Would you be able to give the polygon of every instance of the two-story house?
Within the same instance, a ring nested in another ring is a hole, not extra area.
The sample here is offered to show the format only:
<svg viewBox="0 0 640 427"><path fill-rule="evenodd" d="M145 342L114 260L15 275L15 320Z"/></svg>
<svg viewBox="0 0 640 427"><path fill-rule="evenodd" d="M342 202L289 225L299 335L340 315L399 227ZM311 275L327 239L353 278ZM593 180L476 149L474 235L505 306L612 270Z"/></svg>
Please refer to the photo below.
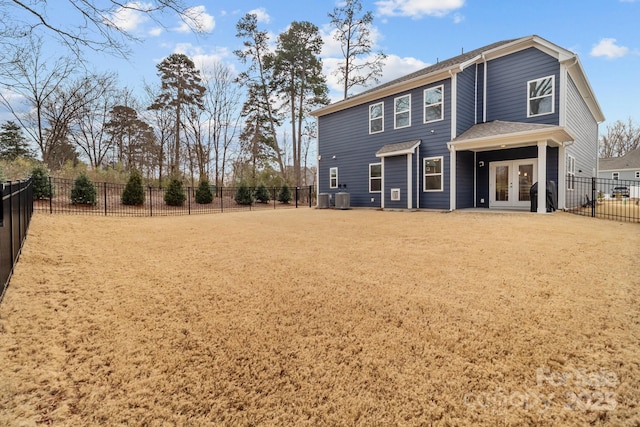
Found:
<svg viewBox="0 0 640 427"><path fill-rule="evenodd" d="M572 176L595 176L597 165L598 125L604 117L577 55L540 37L536 35L499 42L465 53L314 111L318 125L318 193L328 193L332 199L341 191L350 193L350 206L404 209L519 208L531 208L530 187L538 181L537 210L545 213L547 181L553 181L557 189L559 209L567 207L568 192L573 191Z"/></svg>

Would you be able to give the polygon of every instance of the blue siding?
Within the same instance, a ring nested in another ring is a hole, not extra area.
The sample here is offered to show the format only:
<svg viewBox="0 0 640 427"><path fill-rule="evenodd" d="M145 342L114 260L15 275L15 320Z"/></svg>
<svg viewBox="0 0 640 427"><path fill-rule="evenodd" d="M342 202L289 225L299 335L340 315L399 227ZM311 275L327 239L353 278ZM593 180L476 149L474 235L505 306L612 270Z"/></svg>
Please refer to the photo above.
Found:
<svg viewBox="0 0 640 427"><path fill-rule="evenodd" d="M535 48L530 48L488 62L487 67L488 72L487 81L487 121L497 120L559 125L559 74L560 66L556 59ZM544 77L555 75L555 102L554 113L527 118L527 81Z"/></svg>
<svg viewBox="0 0 640 427"><path fill-rule="evenodd" d="M406 154L401 156L387 157L384 161L384 204L385 208L397 208L402 209L407 207L407 158ZM391 201L391 188L399 188L401 193L400 201Z"/></svg>
<svg viewBox="0 0 640 427"><path fill-rule="evenodd" d="M476 72L477 66L472 66L457 74L457 110L456 137L476 124L476 113L475 109L476 97Z"/></svg>
<svg viewBox="0 0 640 427"><path fill-rule="evenodd" d="M474 207L474 157L474 153L470 151L461 151L456 153L456 162L457 166L456 173L456 208L459 209Z"/></svg>
<svg viewBox="0 0 640 427"><path fill-rule="evenodd" d="M375 101L323 116L318 118L319 140L319 192L334 194L340 189L329 189L329 171L331 167L338 167L338 179L341 186L346 185L346 191L350 193L351 205L355 207L380 207L380 193L369 193L369 164L381 162L374 154L384 145L421 139L419 164L420 207L448 208L448 192L445 188L446 197L441 193L422 193L422 157L445 156L445 184L448 188L448 151L445 144L450 141L451 117L451 87L450 78L442 81L384 98L384 132L370 135L368 130L369 122L369 105L380 101ZM423 124L423 93L426 88L444 85L444 120ZM411 93L411 127L394 130L394 119L393 110L395 97ZM404 179L406 182L406 156L398 156L403 165ZM385 197L389 197L389 184L385 182ZM405 194L403 194L403 207L407 206L405 182ZM416 193L414 175L413 192ZM385 168L390 163L387 157ZM415 199L411 205L416 206ZM375 199L372 204L371 197Z"/></svg>
<svg viewBox="0 0 640 427"><path fill-rule="evenodd" d="M477 75L477 84L476 88L477 94L476 100L477 98L477 122L479 123L483 122L484 106L484 72L485 64L478 64L477 67L478 68Z"/></svg>

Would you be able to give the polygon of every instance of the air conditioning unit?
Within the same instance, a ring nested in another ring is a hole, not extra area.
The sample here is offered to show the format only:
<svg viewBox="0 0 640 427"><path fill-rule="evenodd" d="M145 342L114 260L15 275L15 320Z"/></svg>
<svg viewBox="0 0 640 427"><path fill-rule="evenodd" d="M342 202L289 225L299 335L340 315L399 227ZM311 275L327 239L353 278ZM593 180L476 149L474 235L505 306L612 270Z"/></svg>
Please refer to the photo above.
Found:
<svg viewBox="0 0 640 427"><path fill-rule="evenodd" d="M350 194L345 192L338 192L335 196L335 208L338 209L350 209Z"/></svg>
<svg viewBox="0 0 640 427"><path fill-rule="evenodd" d="M317 208L320 209L327 209L329 206L330 201L329 194L327 193L319 193L318 195L318 199Z"/></svg>

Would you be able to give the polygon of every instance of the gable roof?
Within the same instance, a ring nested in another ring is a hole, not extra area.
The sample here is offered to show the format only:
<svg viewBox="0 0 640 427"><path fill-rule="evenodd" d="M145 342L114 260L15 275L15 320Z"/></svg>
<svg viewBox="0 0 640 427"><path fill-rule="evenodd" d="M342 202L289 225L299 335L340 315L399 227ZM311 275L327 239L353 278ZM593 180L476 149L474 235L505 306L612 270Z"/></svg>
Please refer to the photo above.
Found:
<svg viewBox="0 0 640 427"><path fill-rule="evenodd" d="M558 46L536 35L532 35L524 37L499 41L437 63L417 71L387 82L365 91L313 111L311 115L318 117L376 100L408 90L451 77L452 73L460 72L469 66L520 51L531 47L535 47L556 58L561 62L566 62L570 74L593 115L599 123L604 121L604 117L578 58L574 53Z"/></svg>
<svg viewBox="0 0 640 427"><path fill-rule="evenodd" d="M421 140L406 141L408 142L394 143L385 145L378 150L375 155L379 158L384 157L388 157L395 156L412 153L414 152L416 147L421 143Z"/></svg>
<svg viewBox="0 0 640 427"><path fill-rule="evenodd" d="M636 170L640 170L640 148L631 151L622 156L618 157L604 158L599 159L599 171L612 171L630 169Z"/></svg>

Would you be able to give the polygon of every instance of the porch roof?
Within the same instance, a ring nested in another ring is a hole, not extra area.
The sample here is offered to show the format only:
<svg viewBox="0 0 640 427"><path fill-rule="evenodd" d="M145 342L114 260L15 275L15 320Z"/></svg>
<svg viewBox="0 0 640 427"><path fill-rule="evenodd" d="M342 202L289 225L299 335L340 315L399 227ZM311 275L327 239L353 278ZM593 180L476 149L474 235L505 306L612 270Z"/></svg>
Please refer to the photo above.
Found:
<svg viewBox="0 0 640 427"><path fill-rule="evenodd" d="M466 150L479 151L503 148L511 148L522 146L529 145L538 141L544 140L555 145L560 145L565 142L575 140L575 138L568 130L561 126L542 124L501 121L500 120L476 124L466 131L451 141L449 145L459 150Z"/></svg>
<svg viewBox="0 0 640 427"><path fill-rule="evenodd" d="M421 140L414 140L405 142L389 144L385 145L379 149L376 153L376 157L388 157L409 154L413 153L415 149L421 142Z"/></svg>

